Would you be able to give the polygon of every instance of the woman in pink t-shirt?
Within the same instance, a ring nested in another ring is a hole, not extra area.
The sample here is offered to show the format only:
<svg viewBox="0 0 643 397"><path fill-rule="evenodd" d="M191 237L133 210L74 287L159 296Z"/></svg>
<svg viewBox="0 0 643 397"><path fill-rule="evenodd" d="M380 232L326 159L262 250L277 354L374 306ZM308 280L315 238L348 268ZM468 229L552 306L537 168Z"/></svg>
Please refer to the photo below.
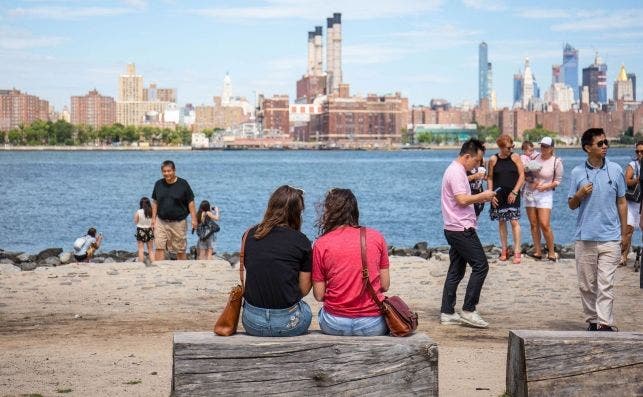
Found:
<svg viewBox="0 0 643 397"><path fill-rule="evenodd" d="M322 214L317 222L321 236L314 242L312 274L314 298L323 303L318 316L320 327L323 333L334 335L374 336L388 334L388 329L384 319L375 303L366 290L362 277L359 213L357 201L351 190L335 188L326 193ZM386 242L380 233L374 229L366 228L367 263L370 281L380 300L384 298L382 293L388 290L390 284L388 255Z"/></svg>

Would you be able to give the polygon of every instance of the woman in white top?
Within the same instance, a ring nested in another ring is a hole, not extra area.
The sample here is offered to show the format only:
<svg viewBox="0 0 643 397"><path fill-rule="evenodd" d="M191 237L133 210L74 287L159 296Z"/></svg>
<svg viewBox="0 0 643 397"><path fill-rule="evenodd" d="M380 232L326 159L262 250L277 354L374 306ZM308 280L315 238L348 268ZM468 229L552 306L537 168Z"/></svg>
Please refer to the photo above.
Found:
<svg viewBox="0 0 643 397"><path fill-rule="evenodd" d="M541 153L526 165L526 184L524 190L524 199L527 215L529 220L534 249L532 256L537 259L542 259L541 234L545 237L547 248L547 258L551 261L556 261L558 257L555 251L553 232L551 226L551 213L553 202L554 189L561 184L563 173L563 165L561 159L554 155L554 140L550 137L543 137L540 143Z"/></svg>
<svg viewBox="0 0 643 397"><path fill-rule="evenodd" d="M149 255L153 250L153 241L154 237L152 227L151 229L152 211L151 203L148 197L141 197L139 204L139 208L134 215L134 222L136 225L136 237L138 249L138 260L143 263L145 259L144 251L145 253L145 245L147 245L148 255L151 262L153 255Z"/></svg>
<svg viewBox="0 0 643 397"><path fill-rule="evenodd" d="M632 201L628 199L627 203L628 207L626 234L624 237L624 243L622 247L620 266L625 266L627 262L627 256L629 252L634 228L638 226L639 220L640 202ZM625 173L625 179L628 189L629 190L634 188L639 182L640 168L640 162L643 157L643 141L637 142L635 151L636 157L626 166ZM628 197L626 194L626 200Z"/></svg>

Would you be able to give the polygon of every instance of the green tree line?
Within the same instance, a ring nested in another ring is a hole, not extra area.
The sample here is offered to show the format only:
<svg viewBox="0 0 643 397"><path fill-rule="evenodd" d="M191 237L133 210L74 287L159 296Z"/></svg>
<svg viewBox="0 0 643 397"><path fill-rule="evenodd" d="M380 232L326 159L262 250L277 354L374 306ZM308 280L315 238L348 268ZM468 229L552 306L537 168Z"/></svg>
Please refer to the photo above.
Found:
<svg viewBox="0 0 643 397"><path fill-rule="evenodd" d="M63 120L51 121L37 120L28 125L23 125L4 133L4 142L13 145L35 146L46 145L115 145L147 142L152 145L191 145L191 131L185 127L179 125L174 128L165 128L146 126L125 126L118 123L103 126L98 129L85 125L75 125Z"/></svg>

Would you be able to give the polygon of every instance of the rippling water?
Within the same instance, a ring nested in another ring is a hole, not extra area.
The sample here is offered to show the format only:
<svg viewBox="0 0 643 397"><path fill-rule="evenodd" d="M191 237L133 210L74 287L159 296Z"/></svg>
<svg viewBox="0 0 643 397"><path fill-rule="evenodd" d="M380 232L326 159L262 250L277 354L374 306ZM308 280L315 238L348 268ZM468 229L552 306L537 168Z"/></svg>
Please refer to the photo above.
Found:
<svg viewBox="0 0 643 397"><path fill-rule="evenodd" d="M269 194L280 184L290 184L306 190L306 206L303 229L311 240L317 235L314 226L316 215L315 206L330 187L346 187L352 189L358 198L362 223L381 230L390 245L410 246L423 239L433 246L446 244L442 230L439 190L443 171L455 157L457 151L423 151L378 152L360 151L223 151L165 152L0 152L0 248L33 252L49 247L62 247L69 251L75 238L81 235L91 226L95 226L105 237L103 250L122 249L135 251L133 216L141 196L150 196L155 181L161 177L160 164L164 159L173 159L177 165L177 175L187 179L195 192L197 205L204 198L221 208L221 231L218 236L217 252L238 250L239 240L244 229L261 219ZM552 222L557 243L570 243L576 215L566 207L569 171L586 158L580 149L561 149L556 152L563 159L566 171L562 186L556 190ZM488 204L479 221L479 235L484 243L498 243L497 224L489 221ZM633 153L633 149L610 149L609 158L625 166ZM527 218L523 215L523 242L530 241ZM196 236L189 236L189 244L196 244Z"/></svg>

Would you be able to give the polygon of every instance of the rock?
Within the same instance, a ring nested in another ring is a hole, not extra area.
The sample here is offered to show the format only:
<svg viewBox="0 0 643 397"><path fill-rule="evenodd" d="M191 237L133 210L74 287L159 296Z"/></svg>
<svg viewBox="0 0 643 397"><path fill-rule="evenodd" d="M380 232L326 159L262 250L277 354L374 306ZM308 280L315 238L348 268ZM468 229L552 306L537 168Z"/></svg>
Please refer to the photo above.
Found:
<svg viewBox="0 0 643 397"><path fill-rule="evenodd" d="M63 248L49 248L39 252L36 256L36 261L40 262L44 262L45 260L46 259L52 257L56 257L63 252Z"/></svg>
<svg viewBox="0 0 643 397"><path fill-rule="evenodd" d="M109 257L105 258L103 263L114 263L116 262L112 257Z"/></svg>
<svg viewBox="0 0 643 397"><path fill-rule="evenodd" d="M15 257L14 261L20 263L25 262L29 262L33 261L34 257L26 253L21 253Z"/></svg>
<svg viewBox="0 0 643 397"><path fill-rule="evenodd" d="M235 254L230 255L228 259L227 259L231 266L235 266L240 260L239 254L235 253Z"/></svg>
<svg viewBox="0 0 643 397"><path fill-rule="evenodd" d="M73 257L71 253L69 252L63 252L58 255L61 264L67 264L71 262L72 262Z"/></svg>
<svg viewBox="0 0 643 397"><path fill-rule="evenodd" d="M16 260L16 257L23 253L21 252L16 252L10 251L0 250L0 259L9 259L13 261L15 264Z"/></svg>
<svg viewBox="0 0 643 397"><path fill-rule="evenodd" d="M21 262L17 265L24 271L29 271L33 270L38 267L38 264L35 262L27 261L29 262Z"/></svg>
<svg viewBox="0 0 643 397"><path fill-rule="evenodd" d="M103 257L94 257L92 260L92 262L97 263L103 263L105 262L105 258Z"/></svg>
<svg viewBox="0 0 643 397"><path fill-rule="evenodd" d="M390 253L394 256L411 256L411 252L406 248L401 248L393 247L392 249L392 253Z"/></svg>
<svg viewBox="0 0 643 397"><path fill-rule="evenodd" d="M16 264L11 259L7 258L3 258L1 259L0 260L0 264L12 265Z"/></svg>
<svg viewBox="0 0 643 397"><path fill-rule="evenodd" d="M13 265L13 263L9 264L10 263L0 263L0 273L5 273L18 272L22 270L20 267ZM2 259L5 260L9 260L7 259Z"/></svg>
<svg viewBox="0 0 643 397"><path fill-rule="evenodd" d="M196 260L197 256L197 250L196 246L191 246L188 253L187 258L189 260Z"/></svg>
<svg viewBox="0 0 643 397"><path fill-rule="evenodd" d="M428 250L428 243L425 241L424 241L416 243L413 247L413 249L418 250L424 251Z"/></svg>
<svg viewBox="0 0 643 397"><path fill-rule="evenodd" d="M45 259L44 264L47 266L59 266L61 263L60 258L59 260L58 256L52 256Z"/></svg>
<svg viewBox="0 0 643 397"><path fill-rule="evenodd" d="M444 259L444 253L438 252L440 253L434 253L432 257L433 258L439 261L445 260Z"/></svg>

